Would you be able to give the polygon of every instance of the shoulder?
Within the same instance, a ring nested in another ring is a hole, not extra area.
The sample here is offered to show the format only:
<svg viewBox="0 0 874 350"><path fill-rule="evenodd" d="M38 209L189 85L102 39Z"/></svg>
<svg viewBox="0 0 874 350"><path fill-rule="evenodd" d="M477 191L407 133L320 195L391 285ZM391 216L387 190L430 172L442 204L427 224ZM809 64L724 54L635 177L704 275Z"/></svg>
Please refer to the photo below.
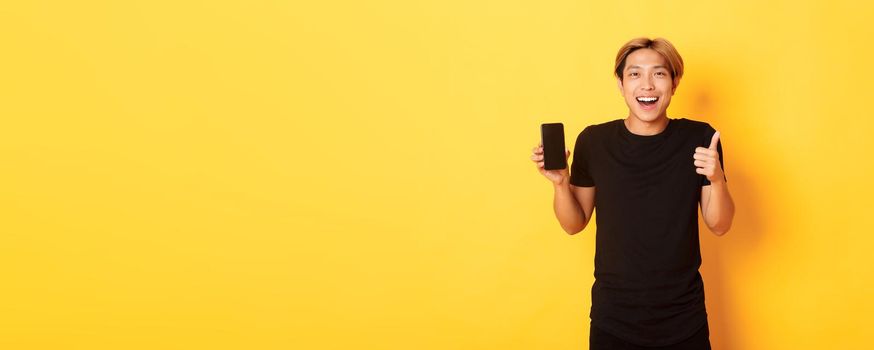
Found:
<svg viewBox="0 0 874 350"><path fill-rule="evenodd" d="M604 134L610 132L623 122L623 119L618 119L596 124L593 124L586 127L580 132L580 136L587 135L599 135Z"/></svg>
<svg viewBox="0 0 874 350"><path fill-rule="evenodd" d="M674 120L680 127L686 130L698 132L707 132L711 133L716 131L709 123L702 121L685 118L679 118Z"/></svg>
<svg viewBox="0 0 874 350"><path fill-rule="evenodd" d="M700 147L706 147L710 144L710 140L716 131L710 123L684 118L674 120L677 122L678 127L676 128L679 134L683 135L683 139L693 143ZM720 147L720 153L721 151L721 145Z"/></svg>
<svg viewBox="0 0 874 350"><path fill-rule="evenodd" d="M617 123L622 123L622 119L614 120L586 126L578 135L576 141L576 147L589 147L589 145L600 143L609 138L616 130Z"/></svg>
<svg viewBox="0 0 874 350"><path fill-rule="evenodd" d="M692 140L697 144L704 145L709 145L712 137L717 130L707 122L685 118L680 118L673 121L677 123L676 129L680 135L685 135L685 139Z"/></svg>

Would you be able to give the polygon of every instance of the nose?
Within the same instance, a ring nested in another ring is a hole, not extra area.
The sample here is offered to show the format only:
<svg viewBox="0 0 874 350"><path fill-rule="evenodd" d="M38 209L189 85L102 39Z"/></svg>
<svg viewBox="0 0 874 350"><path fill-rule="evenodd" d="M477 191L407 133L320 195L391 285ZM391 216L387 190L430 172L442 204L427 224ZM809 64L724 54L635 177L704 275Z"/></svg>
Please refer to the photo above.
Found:
<svg viewBox="0 0 874 350"><path fill-rule="evenodd" d="M654 87L652 83L652 78L648 76L645 76L642 80L641 84L641 88L645 90L650 90L654 89Z"/></svg>

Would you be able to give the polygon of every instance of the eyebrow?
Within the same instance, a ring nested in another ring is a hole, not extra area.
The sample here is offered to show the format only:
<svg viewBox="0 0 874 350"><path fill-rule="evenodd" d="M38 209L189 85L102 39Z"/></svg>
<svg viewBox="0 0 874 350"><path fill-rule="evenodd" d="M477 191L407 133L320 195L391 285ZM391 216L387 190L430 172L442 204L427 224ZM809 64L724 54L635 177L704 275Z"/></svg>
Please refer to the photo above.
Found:
<svg viewBox="0 0 874 350"><path fill-rule="evenodd" d="M642 68L641 66L637 65L633 65L628 67L625 69L627 70L635 68ZM666 66L659 65L657 65L652 67L655 69L662 68L668 69L667 68Z"/></svg>

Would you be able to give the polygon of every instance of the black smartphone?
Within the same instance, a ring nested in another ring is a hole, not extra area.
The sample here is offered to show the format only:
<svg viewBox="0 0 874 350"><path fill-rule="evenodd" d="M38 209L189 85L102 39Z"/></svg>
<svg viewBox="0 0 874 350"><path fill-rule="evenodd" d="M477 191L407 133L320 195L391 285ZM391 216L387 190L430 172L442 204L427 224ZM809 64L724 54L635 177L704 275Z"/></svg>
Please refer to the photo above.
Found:
<svg viewBox="0 0 874 350"><path fill-rule="evenodd" d="M549 170L557 170L567 168L567 160L563 124L561 123L545 123L541 125L541 140L543 147L544 165L544 169Z"/></svg>

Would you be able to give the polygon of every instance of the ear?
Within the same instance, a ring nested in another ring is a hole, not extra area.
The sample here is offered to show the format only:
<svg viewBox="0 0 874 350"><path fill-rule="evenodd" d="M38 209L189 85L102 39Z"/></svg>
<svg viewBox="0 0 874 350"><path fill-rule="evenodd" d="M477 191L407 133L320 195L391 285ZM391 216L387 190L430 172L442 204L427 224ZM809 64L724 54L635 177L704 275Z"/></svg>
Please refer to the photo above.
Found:
<svg viewBox="0 0 874 350"><path fill-rule="evenodd" d="M672 94L672 96L675 92L680 82L680 78L675 78L676 79L673 79Z"/></svg>
<svg viewBox="0 0 874 350"><path fill-rule="evenodd" d="M621 95L624 96L623 83L621 79L617 78L616 80L617 82L617 86Z"/></svg>

